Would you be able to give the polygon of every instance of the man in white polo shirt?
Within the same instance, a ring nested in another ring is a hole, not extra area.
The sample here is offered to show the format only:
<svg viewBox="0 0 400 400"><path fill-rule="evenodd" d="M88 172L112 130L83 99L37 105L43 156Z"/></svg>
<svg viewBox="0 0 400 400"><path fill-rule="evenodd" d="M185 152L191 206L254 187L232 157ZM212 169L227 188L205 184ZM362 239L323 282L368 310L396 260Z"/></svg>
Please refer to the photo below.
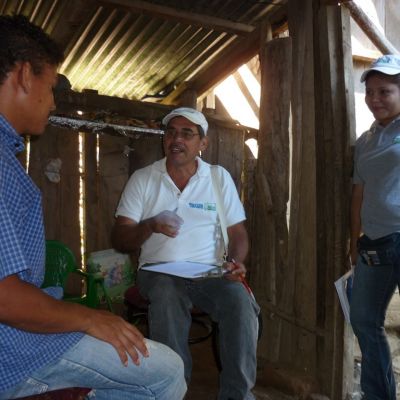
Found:
<svg viewBox="0 0 400 400"><path fill-rule="evenodd" d="M122 252L131 252L140 249L139 268L137 281L141 294L149 300L149 322L150 338L171 346L184 360L186 381L190 380L192 364L188 341L188 336L191 323L190 309L195 306L208 313L219 324L220 338L220 353L222 368L218 400L242 400L255 399L251 391L256 379L256 346L258 330L258 305L242 283L247 272L244 263L248 250L248 237L244 224L245 214L232 178L224 168L218 167L219 184L222 191L222 205L225 215L229 241L228 260L235 260L224 265L230 272L221 279L212 278L195 280L147 271L145 265L163 262L186 261L215 265L221 265L223 261L224 245L216 207L216 199L210 175L210 165L200 159L198 154L207 148L208 140L207 134L208 124L203 114L191 108L182 107L174 110L162 119L165 127L164 144L165 158L134 172L124 189L116 214L116 221L112 235L114 247Z"/></svg>

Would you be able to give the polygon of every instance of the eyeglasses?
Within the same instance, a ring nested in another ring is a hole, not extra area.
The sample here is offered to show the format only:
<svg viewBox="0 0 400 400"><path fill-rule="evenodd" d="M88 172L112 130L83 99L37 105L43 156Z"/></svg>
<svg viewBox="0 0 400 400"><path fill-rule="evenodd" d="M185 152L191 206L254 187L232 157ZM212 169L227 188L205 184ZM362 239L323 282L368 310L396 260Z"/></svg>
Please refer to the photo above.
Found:
<svg viewBox="0 0 400 400"><path fill-rule="evenodd" d="M189 128L184 128L178 131L177 129L173 128L168 128L164 130L165 137L174 139L180 136L185 140L190 141L188 140L192 140L195 136L199 136L200 134L199 133L195 133Z"/></svg>

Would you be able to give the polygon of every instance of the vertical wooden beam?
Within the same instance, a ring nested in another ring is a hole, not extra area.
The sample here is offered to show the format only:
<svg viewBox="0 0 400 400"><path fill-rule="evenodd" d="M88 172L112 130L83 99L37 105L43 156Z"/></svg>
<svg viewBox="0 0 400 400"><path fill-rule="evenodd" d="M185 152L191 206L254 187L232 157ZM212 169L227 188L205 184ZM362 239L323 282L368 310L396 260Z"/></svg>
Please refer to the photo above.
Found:
<svg viewBox="0 0 400 400"><path fill-rule="evenodd" d="M314 16L315 114L316 168L316 193L317 197L316 208L317 230L317 325L326 332L324 336L318 338L317 348L319 381L324 392L331 399L343 399L352 389L353 364L351 348L353 341L348 329L344 331L344 323L332 283L343 273L347 264L346 256L347 250L351 163L350 141L355 136L354 101L354 93L351 45L350 18L348 10L334 5L323 5L320 0L314 0ZM343 356L345 347L345 353L348 357L344 360ZM347 336L347 343L342 339Z"/></svg>
<svg viewBox="0 0 400 400"><path fill-rule="evenodd" d="M100 211L99 208L99 178L97 162L97 135L94 133L85 133L84 138L84 196L85 218L85 230L86 256L93 252L100 250L99 243L99 235L100 231L98 227Z"/></svg>
<svg viewBox="0 0 400 400"><path fill-rule="evenodd" d="M180 95L179 100L179 104L180 106L191 107L196 109L197 103L197 93L195 90L191 89L187 89Z"/></svg>
<svg viewBox="0 0 400 400"><path fill-rule="evenodd" d="M282 292L283 281L290 277L287 267L287 244L288 240L287 221L287 203L289 195L289 127L291 76L291 38L271 40L263 45L260 52L261 79L260 128L258 139L259 150L255 181L255 192L252 234L254 240L252 245L251 260L251 282L268 324L259 346L259 352L261 356L269 361L277 361L280 357L282 322L279 318L271 320L270 306L278 308L286 294ZM282 64L288 67L281 68Z"/></svg>
<svg viewBox="0 0 400 400"><path fill-rule="evenodd" d="M286 347L290 348L292 353L286 352L285 361L288 362L288 355L292 356L292 364L296 369L307 371L311 376L315 376L316 370L316 304L317 300L316 291L317 262L315 246L317 242L316 221L316 178L315 141L314 58L312 2L304 2L300 0L289 0L288 8L289 12L289 31L293 44L292 58L293 62L292 95L292 165L288 253L288 268L290 272L285 278L285 292L291 294L286 296L282 305L283 309L292 313L299 328L285 333ZM305 327L312 328L307 331L299 327Z"/></svg>

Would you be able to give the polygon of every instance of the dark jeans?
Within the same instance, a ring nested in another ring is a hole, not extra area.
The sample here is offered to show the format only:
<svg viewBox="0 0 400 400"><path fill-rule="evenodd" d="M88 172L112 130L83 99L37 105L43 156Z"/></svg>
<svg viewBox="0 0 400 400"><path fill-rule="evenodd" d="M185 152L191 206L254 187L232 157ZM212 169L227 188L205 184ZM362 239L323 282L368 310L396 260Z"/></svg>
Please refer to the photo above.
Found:
<svg viewBox="0 0 400 400"><path fill-rule="evenodd" d="M192 368L192 362L188 342L188 337L191 320L190 310L193 305L206 312L219 324L220 355L222 367L218 400L238 399L243 400L255 400L251 391L256 381L256 352L258 329L258 317L259 307L241 283L219 278L200 279L195 281L164 274L140 270L138 274L137 281L141 294L150 300L149 315L149 325L151 338L167 345L177 352L183 359L185 367L185 378L189 382Z"/></svg>
<svg viewBox="0 0 400 400"><path fill-rule="evenodd" d="M368 258L362 250L363 256L359 256L356 265L354 277L350 308L350 317L352 326L359 343L362 352L361 375L361 386L365 400L396 400L396 386L392 366L391 354L385 333L384 324L387 308L396 288L400 283L400 233L395 233L371 242L366 236L359 240L365 247L370 247L375 261L371 260L368 266ZM376 255L372 252L375 247Z"/></svg>

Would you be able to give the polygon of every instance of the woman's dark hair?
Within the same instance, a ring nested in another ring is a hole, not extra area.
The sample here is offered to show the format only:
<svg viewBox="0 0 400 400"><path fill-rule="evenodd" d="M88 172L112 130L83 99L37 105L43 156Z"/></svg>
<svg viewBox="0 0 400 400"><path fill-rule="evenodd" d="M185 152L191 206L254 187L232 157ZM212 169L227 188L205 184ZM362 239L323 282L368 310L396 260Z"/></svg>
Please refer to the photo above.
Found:
<svg viewBox="0 0 400 400"><path fill-rule="evenodd" d="M367 84L368 79L373 76L379 76L384 77L390 82L399 86L400 88L400 72L399 74L391 75L385 74L379 71L373 70L371 70L367 75L365 81Z"/></svg>
<svg viewBox="0 0 400 400"><path fill-rule="evenodd" d="M57 44L39 27L33 24L23 15L6 16L2 15L0 18L0 85L4 81L7 75L15 66L19 62L29 62L35 74L41 74L44 64L59 65L64 59L63 53Z"/></svg>

